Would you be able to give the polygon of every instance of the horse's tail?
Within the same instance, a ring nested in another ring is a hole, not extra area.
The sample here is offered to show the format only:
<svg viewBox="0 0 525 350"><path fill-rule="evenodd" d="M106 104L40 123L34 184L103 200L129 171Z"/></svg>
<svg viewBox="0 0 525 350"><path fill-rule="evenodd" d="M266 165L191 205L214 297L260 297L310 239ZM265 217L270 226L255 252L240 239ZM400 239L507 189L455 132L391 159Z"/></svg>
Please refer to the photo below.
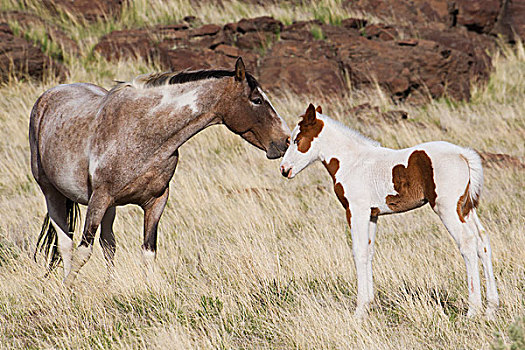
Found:
<svg viewBox="0 0 525 350"><path fill-rule="evenodd" d="M42 252L45 258L45 261L49 272L56 268L62 259L58 251L58 236L54 226L50 221L49 213L47 213L44 220L41 231L38 238L34 254L34 260L36 261L37 252ZM78 221L80 217L80 209L77 203L67 199L66 202L66 221L68 228L68 232L66 234L72 239Z"/></svg>
<svg viewBox="0 0 525 350"><path fill-rule="evenodd" d="M483 185L483 171L481 159L478 153L472 149L466 148L462 148L461 153L462 158L464 158L469 168L469 177L468 196L466 200L470 200L473 208L476 208L478 205Z"/></svg>

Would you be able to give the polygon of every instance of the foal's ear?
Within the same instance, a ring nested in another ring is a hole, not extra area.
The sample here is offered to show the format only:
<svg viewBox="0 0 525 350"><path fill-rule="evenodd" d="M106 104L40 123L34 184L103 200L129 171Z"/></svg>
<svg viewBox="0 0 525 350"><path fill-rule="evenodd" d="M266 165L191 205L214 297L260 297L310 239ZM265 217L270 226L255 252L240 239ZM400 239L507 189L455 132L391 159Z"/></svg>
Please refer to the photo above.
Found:
<svg viewBox="0 0 525 350"><path fill-rule="evenodd" d="M245 80L245 76L246 74L244 62L243 63L242 57L239 57L236 62L235 69L235 78L236 80L241 82Z"/></svg>
<svg viewBox="0 0 525 350"><path fill-rule="evenodd" d="M322 114L322 109L321 105L318 105L317 109L316 107L316 112L320 114Z"/></svg>
<svg viewBox="0 0 525 350"><path fill-rule="evenodd" d="M303 118L306 124L314 123L316 118L316 114L315 107L310 103Z"/></svg>

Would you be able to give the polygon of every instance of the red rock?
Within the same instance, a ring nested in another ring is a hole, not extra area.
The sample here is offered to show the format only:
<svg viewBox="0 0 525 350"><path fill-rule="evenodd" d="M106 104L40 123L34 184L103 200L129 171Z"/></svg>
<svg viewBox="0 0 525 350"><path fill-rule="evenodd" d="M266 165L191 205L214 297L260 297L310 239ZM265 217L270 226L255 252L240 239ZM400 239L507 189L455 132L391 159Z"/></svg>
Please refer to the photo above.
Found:
<svg viewBox="0 0 525 350"><path fill-rule="evenodd" d="M44 30L49 39L55 42L65 51L71 54L75 54L79 53L79 48L76 42L70 38L60 29L56 26L49 23L43 19L33 14L19 11L7 11L3 12L0 12L0 21L11 22L15 22L19 24L23 32L40 27Z"/></svg>
<svg viewBox="0 0 525 350"><path fill-rule="evenodd" d="M242 56L243 52L239 49L235 47L227 45L219 44L215 49L216 52L222 53L230 57L237 57Z"/></svg>
<svg viewBox="0 0 525 350"><path fill-rule="evenodd" d="M43 53L40 49L23 39L15 36L7 24L3 23L0 26L0 81L4 82L8 81L10 76L13 75L19 78L30 77L38 79L45 77L48 72L60 78L61 80L65 78L67 70L63 65L51 59Z"/></svg>
<svg viewBox="0 0 525 350"><path fill-rule="evenodd" d="M279 92L284 93L290 91L297 94L344 94L347 89L342 71L340 69L335 56L331 55L327 44L321 41L311 43L283 40L276 43L262 59L259 68L259 80L265 88L275 93Z"/></svg>
<svg viewBox="0 0 525 350"><path fill-rule="evenodd" d="M480 33L489 33L493 28L494 24L495 24L500 10L501 0L455 0L451 5L451 10L454 11L455 20L458 25L462 25L473 31Z"/></svg>
<svg viewBox="0 0 525 350"><path fill-rule="evenodd" d="M377 24L369 25L362 29L362 34L368 39L377 39L384 41L396 40L395 39L400 36L396 29L389 25Z"/></svg>
<svg viewBox="0 0 525 350"><path fill-rule="evenodd" d="M525 1L521 0L503 0L503 4L500 12L499 19L493 29L493 33L497 34L500 33L507 37L510 41L514 42L520 39L525 40Z"/></svg>
<svg viewBox="0 0 525 350"><path fill-rule="evenodd" d="M262 16L264 17L259 17L248 19L243 19L239 21L236 28L238 32L244 33L254 31L258 31L271 32L276 33L281 31L283 27L282 23L268 16Z"/></svg>
<svg viewBox="0 0 525 350"><path fill-rule="evenodd" d="M117 60L125 58L148 58L149 54L154 42L153 39L153 34L151 31L144 29L138 29L134 30L130 30L114 31L102 37L93 49L108 60Z"/></svg>
<svg viewBox="0 0 525 350"><path fill-rule="evenodd" d="M191 31L191 35L194 36L204 36L217 34L221 29L221 27L217 25L213 24L208 24L203 26L202 26Z"/></svg>
<svg viewBox="0 0 525 350"><path fill-rule="evenodd" d="M126 0L42 0L44 6L48 8L52 12L57 14L60 10L65 11L75 16L84 18L89 21L94 21L105 18L109 16L113 16L118 17L122 10L123 5Z"/></svg>
<svg viewBox="0 0 525 350"><path fill-rule="evenodd" d="M479 152L483 165L488 168L508 168L525 169L525 163L521 160L519 158L504 154L485 152Z"/></svg>

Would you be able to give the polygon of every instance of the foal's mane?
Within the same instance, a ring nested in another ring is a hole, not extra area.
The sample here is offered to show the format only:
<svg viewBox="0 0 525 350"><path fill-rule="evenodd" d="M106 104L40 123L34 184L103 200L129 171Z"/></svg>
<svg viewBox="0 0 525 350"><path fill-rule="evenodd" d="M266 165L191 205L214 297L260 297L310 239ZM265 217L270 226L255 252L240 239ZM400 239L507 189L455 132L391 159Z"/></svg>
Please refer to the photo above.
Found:
<svg viewBox="0 0 525 350"><path fill-rule="evenodd" d="M186 71L176 72L168 71L164 72L139 75L130 82L120 82L110 91L112 92L117 91L125 87L132 87L142 89L168 85L179 84L214 78L215 79L219 79L225 77L231 77L235 76L235 71L223 70L199 70L195 71ZM246 71L246 79L251 90L253 90L260 86L256 79Z"/></svg>
<svg viewBox="0 0 525 350"><path fill-rule="evenodd" d="M325 122L330 126L342 132L344 135L361 144L369 145L379 147L382 145L377 141L372 139L362 134L356 130L349 127L341 122L331 118L325 115L322 115Z"/></svg>

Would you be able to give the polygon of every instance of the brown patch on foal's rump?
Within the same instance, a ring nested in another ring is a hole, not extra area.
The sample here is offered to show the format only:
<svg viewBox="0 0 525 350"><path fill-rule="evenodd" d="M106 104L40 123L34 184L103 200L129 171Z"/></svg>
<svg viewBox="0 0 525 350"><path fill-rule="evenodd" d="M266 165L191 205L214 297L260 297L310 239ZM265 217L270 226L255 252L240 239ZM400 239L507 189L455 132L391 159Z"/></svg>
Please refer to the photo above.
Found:
<svg viewBox="0 0 525 350"><path fill-rule="evenodd" d="M302 117L302 119L299 123L299 132L296 138L296 140L298 147L298 151L305 153L310 149L311 144L315 137L317 137L323 129L324 123L323 121L316 118L314 106L311 103L305 113Z"/></svg>
<svg viewBox="0 0 525 350"><path fill-rule="evenodd" d="M459 218L461 222L465 223L465 219L473 208L476 208L478 204L478 200L476 199L472 199L469 194L470 180L466 188L464 193L459 199L457 205L457 211Z"/></svg>
<svg viewBox="0 0 525 350"><path fill-rule="evenodd" d="M424 151L415 151L409 156L407 168L401 164L396 165L392 170L392 179L394 188L399 194L386 196L386 203L390 209L396 212L401 212L413 209L423 205L428 201L433 208L435 206L435 202L437 195L435 191L435 185L431 160Z"/></svg>

